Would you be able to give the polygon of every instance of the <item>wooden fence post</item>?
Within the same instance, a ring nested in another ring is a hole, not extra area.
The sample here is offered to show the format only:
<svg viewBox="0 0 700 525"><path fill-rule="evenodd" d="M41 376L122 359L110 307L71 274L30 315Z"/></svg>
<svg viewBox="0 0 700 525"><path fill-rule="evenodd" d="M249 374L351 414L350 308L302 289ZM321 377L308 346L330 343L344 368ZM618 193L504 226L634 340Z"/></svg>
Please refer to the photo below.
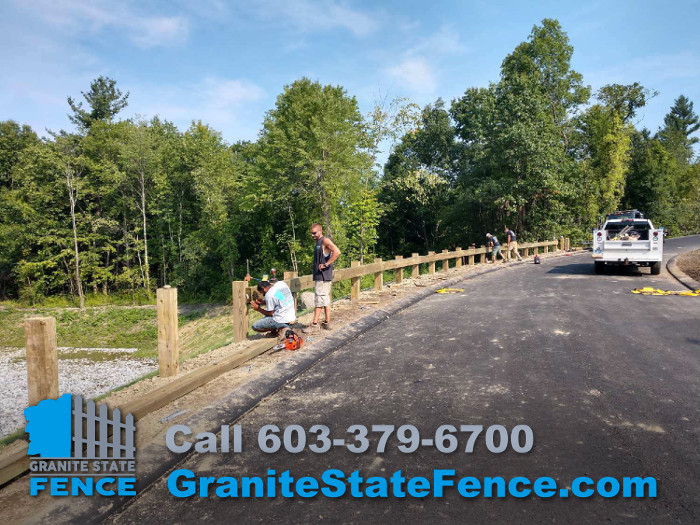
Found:
<svg viewBox="0 0 700 525"><path fill-rule="evenodd" d="M434 275L436 270L435 271L436 266L435 261L430 261L429 264L428 268L428 272L430 275ZM430 251L429 250L428 255L429 256L435 255L435 251Z"/></svg>
<svg viewBox="0 0 700 525"><path fill-rule="evenodd" d="M412 276L411 274L412 279L416 279L419 278L420 272L420 267L418 263L412 266ZM419 256L419 253L413 253L411 257L415 260L417 260Z"/></svg>
<svg viewBox="0 0 700 525"><path fill-rule="evenodd" d="M351 301L355 301L359 300L360 296L361 288L361 282L362 276L356 277L351 277ZM354 268L360 266L360 261L351 261L351 268Z"/></svg>
<svg viewBox="0 0 700 525"><path fill-rule="evenodd" d="M546 255L549 251L549 246L548 244L544 244L544 252Z"/></svg>
<svg viewBox="0 0 700 525"><path fill-rule="evenodd" d="M444 259L442 263L442 271L444 272L448 272L449 268L449 259ZM449 250L446 249L442 250L442 253L448 253L448 251Z"/></svg>
<svg viewBox="0 0 700 525"><path fill-rule="evenodd" d="M462 266L463 260L463 256L461 255L459 255L456 260L456 268L461 268ZM461 247L457 247L456 250L456 252L461 252Z"/></svg>
<svg viewBox="0 0 700 525"><path fill-rule="evenodd" d="M55 317L38 317L26 319L24 323L26 351L26 358L28 385L28 406L33 406L45 399L55 399L59 397L56 331Z"/></svg>
<svg viewBox="0 0 700 525"><path fill-rule="evenodd" d="M481 264L485 263L486 259L486 252L484 252L479 254L480 256L479 263ZM486 246L485 245L481 245L480 247L485 250L486 248Z"/></svg>
<svg viewBox="0 0 700 525"><path fill-rule="evenodd" d="M284 280L288 283L293 279L298 277L298 272L290 271L285 271L283 275ZM298 310L298 292L291 292L294 299L294 307L296 313Z"/></svg>
<svg viewBox="0 0 700 525"><path fill-rule="evenodd" d="M248 284L246 281L233 281L232 285L233 325L233 341L238 342L246 340L249 328L248 309L248 298L246 298L246 291Z"/></svg>
<svg viewBox="0 0 700 525"><path fill-rule="evenodd" d="M403 269L404 268L400 267L395 269L394 276L394 281L396 284L400 284L402 282L403 278ZM403 259L403 256L397 256L396 255L395 260L399 260Z"/></svg>
<svg viewBox="0 0 700 525"><path fill-rule="evenodd" d="M374 273L374 291L381 291L383 288L383 270L380 269L380 271ZM381 269L382 258L375 258L375 263L380 264Z"/></svg>
<svg viewBox="0 0 700 525"><path fill-rule="evenodd" d="M178 374L179 368L178 314L177 293L177 288L172 288L169 286L157 289L157 295L156 299L157 305L158 347L159 373L160 377L170 377Z"/></svg>

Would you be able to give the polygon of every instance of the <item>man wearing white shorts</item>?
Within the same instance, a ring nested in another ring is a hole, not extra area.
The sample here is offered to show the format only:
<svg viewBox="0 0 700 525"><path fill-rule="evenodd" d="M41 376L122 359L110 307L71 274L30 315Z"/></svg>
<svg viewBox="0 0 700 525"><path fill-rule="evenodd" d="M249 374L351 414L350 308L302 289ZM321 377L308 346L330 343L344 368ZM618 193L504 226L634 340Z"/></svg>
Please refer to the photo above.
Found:
<svg viewBox="0 0 700 525"><path fill-rule="evenodd" d="M340 256L341 252L330 238L323 236L322 227L319 223L314 223L311 228L311 235L316 242L315 246L313 262L313 279L315 282L314 315L312 327L319 327L318 323L322 309L325 313L325 320L323 324L323 328L330 329L331 295L331 287L333 275L333 262Z"/></svg>

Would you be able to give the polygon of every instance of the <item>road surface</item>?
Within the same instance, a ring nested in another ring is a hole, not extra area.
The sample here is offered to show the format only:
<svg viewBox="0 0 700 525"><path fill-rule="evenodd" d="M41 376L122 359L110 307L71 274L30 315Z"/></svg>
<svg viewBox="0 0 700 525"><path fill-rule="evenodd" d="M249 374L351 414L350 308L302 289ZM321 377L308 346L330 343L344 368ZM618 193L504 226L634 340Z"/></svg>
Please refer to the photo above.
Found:
<svg viewBox="0 0 700 525"><path fill-rule="evenodd" d="M658 481L658 497L638 499L592 497L588 498L462 498L453 487L442 497L373 499L345 497L227 499L171 496L166 475L108 520L118 523L190 523L204 519L232 523L282 522L287 523L600 523L700 523L700 299L688 297L648 297L630 294L631 289L648 285L668 289L682 288L664 269L660 276L649 276L649 270L595 273L589 253L506 267L460 284L464 293L432 296L401 312L320 361L243 417L244 453L184 455L178 469L189 469L198 476L266 476L267 470L320 478L325 469L358 470L363 477L388 476L400 469L405 477L432 476L433 469L453 469L461 476L551 477L568 490L574 477L654 476ZM383 454L376 453L378 434L370 434L371 450L357 455L339 446L319 455L311 452L264 454L257 446L256 433L265 424L313 426L328 425L332 437L352 441L346 430L352 424L416 425L423 437L432 436L440 425L528 425L534 433L534 446L529 453L489 453L482 437L471 454L464 453L465 434L461 434L459 450L447 455L428 445L408 455L399 451L395 434ZM667 256L700 246L700 236L666 241Z"/></svg>

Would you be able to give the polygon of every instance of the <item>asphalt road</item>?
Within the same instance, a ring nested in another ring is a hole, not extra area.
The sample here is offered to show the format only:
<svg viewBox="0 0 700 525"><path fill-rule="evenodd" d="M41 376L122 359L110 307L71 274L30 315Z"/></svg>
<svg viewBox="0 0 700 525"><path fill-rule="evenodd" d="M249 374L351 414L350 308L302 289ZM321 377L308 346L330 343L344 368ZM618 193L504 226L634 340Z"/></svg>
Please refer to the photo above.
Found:
<svg viewBox="0 0 700 525"><path fill-rule="evenodd" d="M547 259L540 265L516 264L462 283L463 293L431 296L391 318L330 355L264 401L242 419L245 450L240 454L196 454L186 457L178 468L189 469L199 476L265 476L268 469L319 478L326 469L358 470L363 477L388 476L400 469L405 477L422 476L432 478L433 469L456 469L457 476L552 477L565 489L576 476L601 477L652 476L658 480L658 497L645 499L605 498L462 498L453 487L442 497L373 499L344 497L226 499L170 496L165 476L110 519L118 523L183 523L204 520L237 523L277 522L294 523L601 523L700 523L700 299L687 297L643 297L629 292L640 285L679 290L680 285L664 270L660 276L650 277L648 269L617 271L595 276L590 253ZM338 446L321 455L310 452L263 454L256 445L257 430L265 424L298 424L307 429L316 424L328 425L332 437L350 439L345 429L353 424L415 425L424 437L431 437L439 425L530 425L535 436L532 451L521 455L510 449L498 454L487 451L482 435L471 455L464 452L465 435L461 433L459 450L448 455L426 446L411 454L399 453L395 436L388 441L386 453L376 454L378 434L370 434L371 450L358 455ZM666 252L669 256L681 249L700 248L700 236L667 241Z"/></svg>

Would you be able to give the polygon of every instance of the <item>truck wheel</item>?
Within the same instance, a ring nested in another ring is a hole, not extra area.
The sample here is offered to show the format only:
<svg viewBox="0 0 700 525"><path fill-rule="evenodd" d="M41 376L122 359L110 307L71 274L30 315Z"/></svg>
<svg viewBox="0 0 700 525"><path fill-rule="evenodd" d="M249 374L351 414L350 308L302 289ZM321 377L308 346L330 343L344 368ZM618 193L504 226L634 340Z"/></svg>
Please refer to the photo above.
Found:
<svg viewBox="0 0 700 525"><path fill-rule="evenodd" d="M596 261L594 263L594 270L596 274L602 274L604 273L605 263Z"/></svg>
<svg viewBox="0 0 700 525"><path fill-rule="evenodd" d="M651 274L652 275L659 275L661 271L661 261L659 261L654 263L650 266Z"/></svg>

